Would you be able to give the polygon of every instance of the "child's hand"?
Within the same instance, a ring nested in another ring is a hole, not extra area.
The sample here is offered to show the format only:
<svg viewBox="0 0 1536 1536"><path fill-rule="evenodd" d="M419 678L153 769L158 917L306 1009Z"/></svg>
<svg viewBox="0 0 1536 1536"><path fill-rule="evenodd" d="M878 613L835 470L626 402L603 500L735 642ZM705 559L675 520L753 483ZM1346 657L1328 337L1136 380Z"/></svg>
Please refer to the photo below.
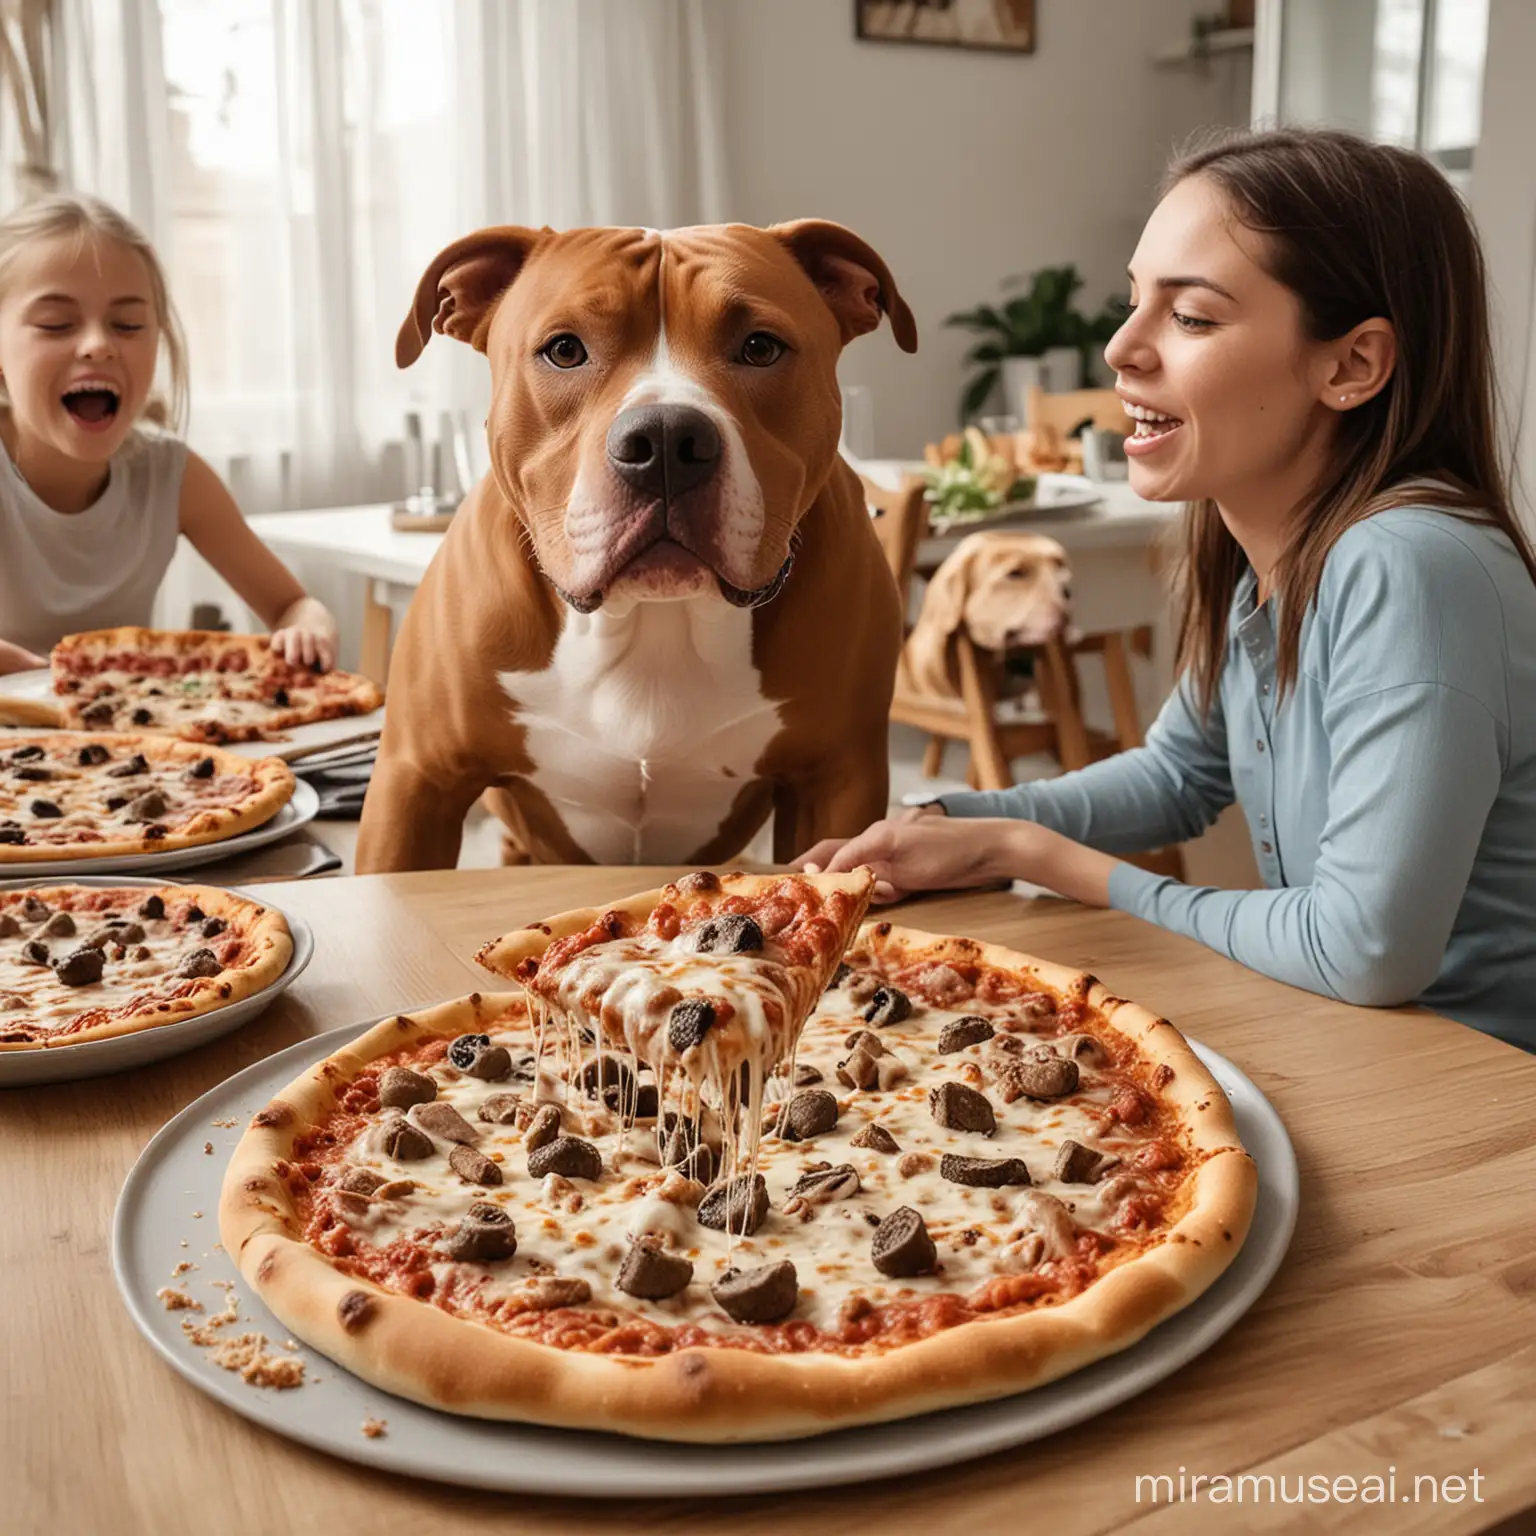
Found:
<svg viewBox="0 0 1536 1536"><path fill-rule="evenodd" d="M273 649L291 664L308 666L325 673L334 667L337 653L337 627L333 618L323 604L311 598L305 597L292 604L281 617L270 638Z"/></svg>
<svg viewBox="0 0 1536 1536"><path fill-rule="evenodd" d="M49 666L48 657L38 655L20 646L0 639L0 675L42 668Z"/></svg>

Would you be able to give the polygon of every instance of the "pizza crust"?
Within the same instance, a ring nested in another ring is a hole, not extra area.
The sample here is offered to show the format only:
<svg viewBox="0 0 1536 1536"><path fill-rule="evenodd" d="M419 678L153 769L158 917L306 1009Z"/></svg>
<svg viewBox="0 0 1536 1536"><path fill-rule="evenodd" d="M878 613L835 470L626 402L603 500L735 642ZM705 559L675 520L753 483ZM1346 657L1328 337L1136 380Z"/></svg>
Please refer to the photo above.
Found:
<svg viewBox="0 0 1536 1536"><path fill-rule="evenodd" d="M132 734L53 732L7 736L0 745L7 752L30 745L71 753L95 743L118 752L141 754L153 764L183 770L210 756L219 775L249 778L252 788L238 804L203 808L158 839L122 836L104 841L76 843L0 844L0 866L71 860L88 860L164 852L227 840L269 822L293 795L296 781L291 769L278 758L246 759L215 746L182 742L166 736Z"/></svg>
<svg viewBox="0 0 1536 1536"><path fill-rule="evenodd" d="M1173 1026L1137 1005L1113 997L1096 979L992 945L867 923L860 937L873 946L922 950L923 958L971 958L1025 973L1103 1010L1113 1029L1135 1038L1149 1059L1174 1073L1162 1091L1190 1126L1194 1146L1205 1154L1189 1184L1183 1212L1158 1244L1119 1265L1064 1303L948 1328L920 1341L866 1354L761 1354L734 1347L690 1347L657 1358L569 1352L468 1320L340 1271L299 1236L293 1203L273 1170L309 1126L331 1109L336 1091L376 1058L431 1037L452 1038L526 1005L515 996L474 996L385 1022L301 1076L256 1116L230 1162L220 1205L221 1239L249 1282L291 1331L348 1369L392 1393L451 1412L680 1441L721 1442L795 1438L1000 1397L1043 1384L1127 1347L1196 1298L1225 1270L1246 1237L1256 1198L1257 1170L1240 1143L1221 1088ZM588 908L490 945L498 965L593 920Z"/></svg>
<svg viewBox="0 0 1536 1536"><path fill-rule="evenodd" d="M140 901L154 894L177 901L190 899L209 916L222 917L251 949L249 962L211 977L195 979L193 990L182 997L155 1002L150 1011L126 1016L59 1037L27 1042L0 1042L0 1052L63 1048L77 1044L121 1036L176 1023L232 1005L263 990L283 974L293 955L293 941L286 919L278 911L217 887L181 884L159 888L132 886L133 895ZM62 885L32 886L6 894L19 898L32 896L58 909L72 910L70 898L82 892L99 897L109 888ZM90 995L82 989L82 1000Z"/></svg>

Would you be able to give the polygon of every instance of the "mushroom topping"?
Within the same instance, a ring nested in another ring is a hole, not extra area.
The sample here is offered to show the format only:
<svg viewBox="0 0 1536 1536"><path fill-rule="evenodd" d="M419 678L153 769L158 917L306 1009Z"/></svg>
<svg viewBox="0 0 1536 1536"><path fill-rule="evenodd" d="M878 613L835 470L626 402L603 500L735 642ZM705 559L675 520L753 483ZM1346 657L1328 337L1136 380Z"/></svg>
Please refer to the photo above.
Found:
<svg viewBox="0 0 1536 1536"><path fill-rule="evenodd" d="M839 1108L836 1097L826 1089L813 1088L796 1092L788 1102L783 1115L783 1134L786 1140L801 1141L808 1140L832 1130L838 1122Z"/></svg>
<svg viewBox="0 0 1536 1536"><path fill-rule="evenodd" d="M996 1127L995 1113L989 1100L977 1090L953 1081L945 1081L929 1090L928 1099L930 1113L937 1124L945 1128L994 1134Z"/></svg>
<svg viewBox="0 0 1536 1536"><path fill-rule="evenodd" d="M871 1258L876 1270L890 1278L906 1278L932 1272L937 1262L937 1249L921 1215L911 1207L901 1207L884 1218L874 1233L871 1243Z"/></svg>
<svg viewBox="0 0 1536 1536"><path fill-rule="evenodd" d="M711 1286L711 1295L732 1320L744 1324L765 1324L779 1321L793 1310L798 1298L798 1281L794 1264L786 1259L744 1271L730 1269Z"/></svg>
<svg viewBox="0 0 1536 1536"><path fill-rule="evenodd" d="M515 1255L517 1244L514 1224L509 1214L499 1206L488 1202L475 1202L444 1245L453 1259L461 1261L497 1262L509 1259Z"/></svg>
<svg viewBox="0 0 1536 1536"><path fill-rule="evenodd" d="M693 1265L686 1259L667 1252L656 1238L641 1237L633 1241L614 1282L619 1290L641 1299L657 1300L672 1296L686 1287L692 1281Z"/></svg>
<svg viewBox="0 0 1536 1536"><path fill-rule="evenodd" d="M596 1180L601 1177L603 1164L600 1152L594 1144L581 1138L563 1135L529 1153L527 1170L534 1178L542 1178L552 1173L568 1178Z"/></svg>
<svg viewBox="0 0 1536 1536"><path fill-rule="evenodd" d="M1118 1156L1097 1151L1068 1138L1061 1144L1053 1170L1053 1178L1060 1182L1074 1184L1093 1184L1121 1163Z"/></svg>
<svg viewBox="0 0 1536 1536"><path fill-rule="evenodd" d="M692 941L693 947L698 953L743 953L761 951L764 946L764 936L758 923L752 917L742 914L727 914L708 919L695 930Z"/></svg>
<svg viewBox="0 0 1536 1536"><path fill-rule="evenodd" d="M465 1145L473 1144L478 1134L472 1125L450 1104L438 1101L413 1105L408 1112L409 1118L421 1129L438 1138Z"/></svg>
<svg viewBox="0 0 1536 1536"><path fill-rule="evenodd" d="M488 1035L481 1033L467 1033L456 1038L449 1046L447 1056L450 1065L468 1075L484 1081L497 1081L509 1076L512 1069L511 1055L505 1046L492 1043Z"/></svg>
<svg viewBox="0 0 1536 1536"><path fill-rule="evenodd" d="M716 1185L706 1193L698 1208L698 1219L701 1225L713 1230L728 1231L738 1236L752 1236L766 1219L770 1206L765 1179L760 1173L751 1179L741 1176Z"/></svg>
<svg viewBox="0 0 1536 1536"><path fill-rule="evenodd" d="M403 1109L435 1100L438 1090L433 1079L406 1067L397 1065L386 1069L380 1080L379 1093L381 1105Z"/></svg>
<svg viewBox="0 0 1536 1536"><path fill-rule="evenodd" d="M947 1153L942 1155L940 1165L941 1176L950 1182L969 1187L996 1188L1012 1185L1028 1185L1032 1182L1027 1167L1020 1158L989 1159L968 1157Z"/></svg>
<svg viewBox="0 0 1536 1536"><path fill-rule="evenodd" d="M949 1054L992 1038L995 1032L992 1024L980 1016L970 1015L952 1021L944 1026L939 1035L937 1049L940 1054Z"/></svg>
<svg viewBox="0 0 1536 1536"><path fill-rule="evenodd" d="M53 968L59 980L70 987L80 987L100 981L104 970L105 958L101 950L81 946L63 959L54 962Z"/></svg>
<svg viewBox="0 0 1536 1536"><path fill-rule="evenodd" d="M883 985L875 991L864 1010L865 1023L882 1026L901 1022L911 1015L911 1002L906 994L893 986Z"/></svg>
<svg viewBox="0 0 1536 1536"><path fill-rule="evenodd" d="M884 1126L877 1123L870 1123L850 1138L850 1145L862 1149L867 1149L887 1154L893 1154L900 1151L900 1146L894 1137Z"/></svg>
<svg viewBox="0 0 1536 1536"><path fill-rule="evenodd" d="M474 1147L466 1145L455 1145L450 1151L448 1160L451 1167L466 1182L489 1186L502 1184L501 1168L489 1157Z"/></svg>

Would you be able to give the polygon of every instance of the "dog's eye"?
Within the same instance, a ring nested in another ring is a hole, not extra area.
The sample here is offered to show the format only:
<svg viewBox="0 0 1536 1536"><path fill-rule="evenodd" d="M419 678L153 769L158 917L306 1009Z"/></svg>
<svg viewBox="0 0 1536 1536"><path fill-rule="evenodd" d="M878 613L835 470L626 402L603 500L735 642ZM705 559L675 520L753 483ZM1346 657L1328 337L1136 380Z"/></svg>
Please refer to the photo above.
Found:
<svg viewBox="0 0 1536 1536"><path fill-rule="evenodd" d="M788 350L786 343L767 332L754 332L745 339L740 350L740 361L754 367L770 367Z"/></svg>
<svg viewBox="0 0 1536 1536"><path fill-rule="evenodd" d="M1023 568L1012 568L1006 573L1009 580L1019 580L1024 578L1029 573Z"/></svg>
<svg viewBox="0 0 1536 1536"><path fill-rule="evenodd" d="M588 360L588 354L581 340L572 333L562 333L549 341L541 350L541 355L554 366L563 370L569 370L580 366Z"/></svg>

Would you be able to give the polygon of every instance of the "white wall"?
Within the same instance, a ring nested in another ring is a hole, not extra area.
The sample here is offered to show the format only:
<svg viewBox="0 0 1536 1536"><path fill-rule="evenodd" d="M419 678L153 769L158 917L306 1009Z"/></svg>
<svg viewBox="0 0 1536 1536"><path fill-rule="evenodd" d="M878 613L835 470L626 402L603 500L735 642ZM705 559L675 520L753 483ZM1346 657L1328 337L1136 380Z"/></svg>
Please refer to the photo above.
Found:
<svg viewBox="0 0 1536 1536"><path fill-rule="evenodd" d="M1491 0L1481 135L1475 154L1470 199L1488 261L1502 394L1516 453L1518 495L1527 525L1536 531L1536 161L1532 161L1536 143L1536 6L1531 0Z"/></svg>
<svg viewBox="0 0 1536 1536"><path fill-rule="evenodd" d="M1049 264L1076 261L1087 282L1080 301L1090 312L1125 285L1123 275L1170 149L1199 126L1248 121L1249 64L1245 54L1183 68L1155 68L1151 54L1188 37L1191 15L1216 9L1213 0L1037 0L1038 50L1028 56L856 41L851 0L717 0L725 14L725 104L732 218L759 224L810 216L833 218L852 227L884 255L918 320L921 348L913 359L901 353L886 330L852 344L841 369L844 384L867 386L873 394L877 454L907 456L954 427L968 337L940 324L948 313L997 296L1001 279Z"/></svg>

